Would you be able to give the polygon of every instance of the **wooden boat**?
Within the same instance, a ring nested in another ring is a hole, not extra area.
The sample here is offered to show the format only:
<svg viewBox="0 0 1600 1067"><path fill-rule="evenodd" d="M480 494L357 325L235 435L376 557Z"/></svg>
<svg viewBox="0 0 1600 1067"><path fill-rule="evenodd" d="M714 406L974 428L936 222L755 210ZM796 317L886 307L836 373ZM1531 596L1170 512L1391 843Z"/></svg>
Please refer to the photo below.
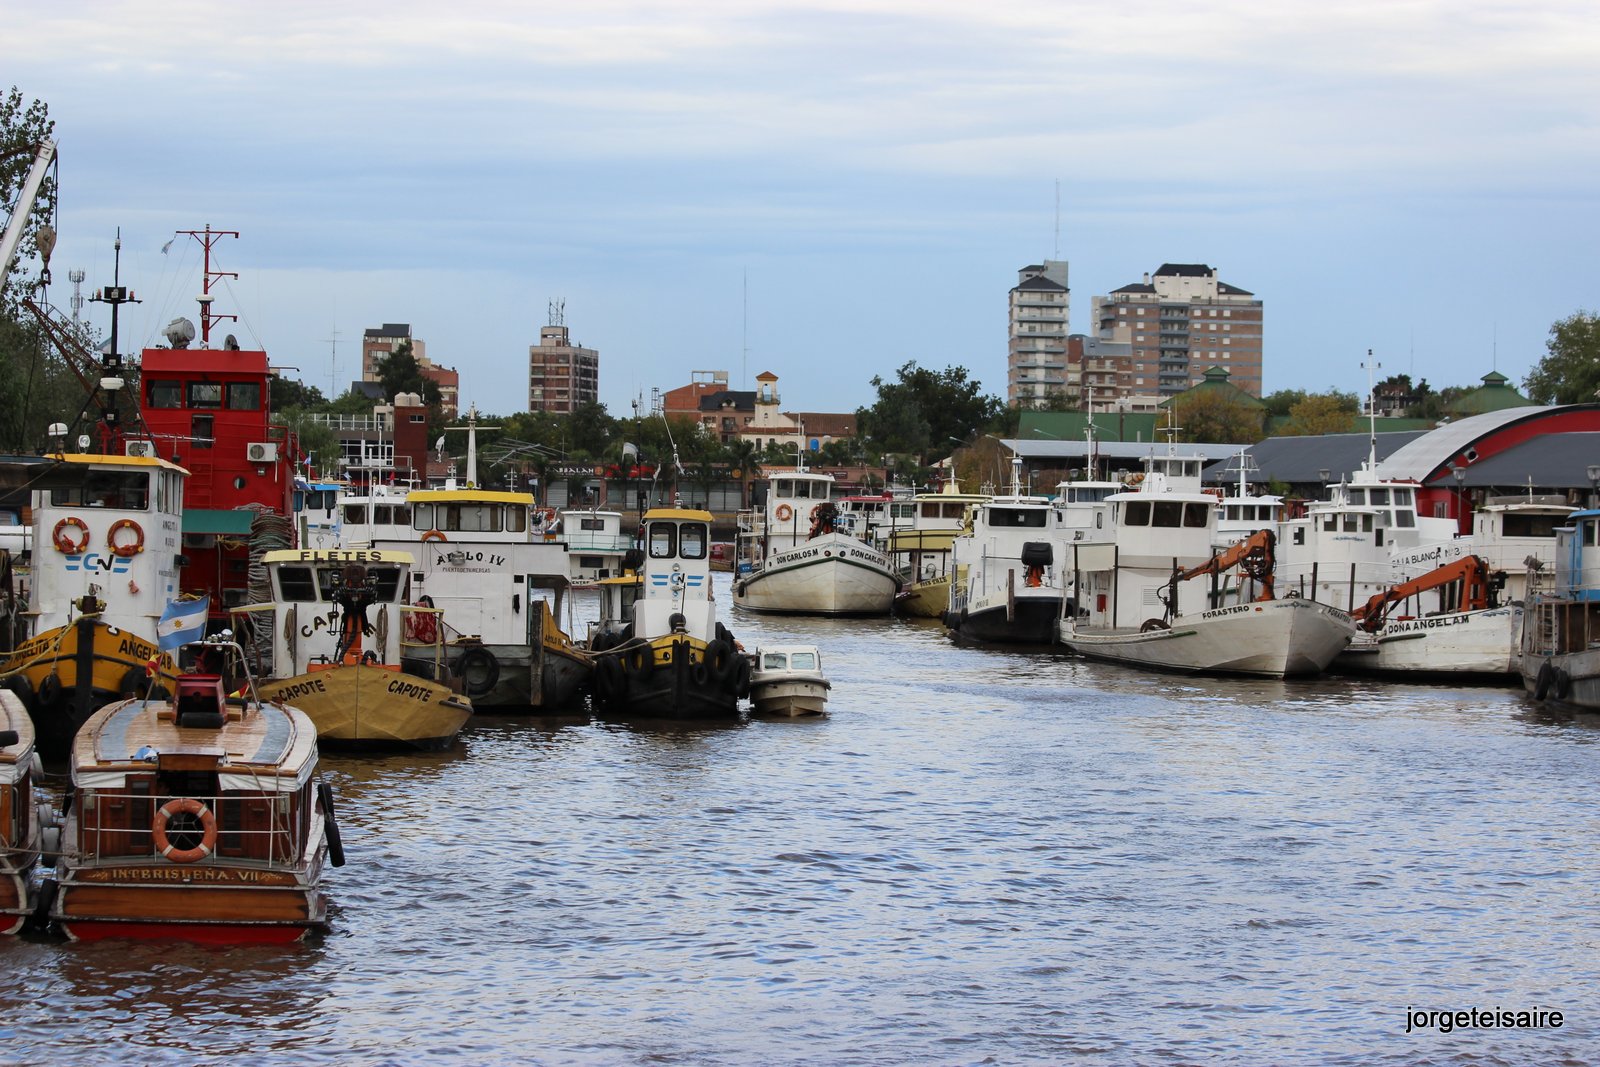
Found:
<svg viewBox="0 0 1600 1067"><path fill-rule="evenodd" d="M1276 597L1273 531L1263 530L1219 554L1212 549L1219 498L1200 489L1201 456L1153 456L1136 491L1112 496L1111 542L1077 542L1066 546L1077 604L1060 622L1060 641L1072 650L1087 657L1163 671L1186 673L1222 673L1277 677L1319 674L1349 644L1356 628L1348 613L1302 597Z"/></svg>
<svg viewBox="0 0 1600 1067"><path fill-rule="evenodd" d="M312 719L322 743L344 747L396 747L441 748L450 744L472 716L472 706L446 667L438 609L409 604L413 557L398 551L340 549L271 551L263 557L273 601L233 612L241 642L253 657L267 700L295 705Z"/></svg>
<svg viewBox="0 0 1600 1067"><path fill-rule="evenodd" d="M737 547L738 566L733 586L734 603L755 612L831 615L883 615L889 612L901 582L885 552L851 534L838 523L837 505L832 501L833 476L799 469L772 476L764 509L740 514Z"/></svg>
<svg viewBox="0 0 1600 1067"><path fill-rule="evenodd" d="M55 454L18 465L38 484L33 503L34 543L45 547L34 554L28 610L32 636L6 655L0 671L35 719L39 749L47 760L64 759L73 735L98 707L146 688L148 663L159 659L155 627L167 602L177 596L179 536L186 469L156 457L99 453ZM0 567L0 588L9 589L9 574ZM170 666L163 665L164 684L170 684ZM132 440L130 449L147 444Z"/></svg>
<svg viewBox="0 0 1600 1067"><path fill-rule="evenodd" d="M293 942L327 925L327 906L322 887L326 865L344 862L329 787L319 780L316 728L301 710L261 698L244 667L242 649L231 641L211 640L191 648L218 673L180 674L173 700L130 699L103 707L81 729L72 748L70 796L50 920L71 939L174 938L222 944ZM242 696L227 696L227 684L237 675Z"/></svg>
<svg viewBox="0 0 1600 1067"><path fill-rule="evenodd" d="M34 913L38 897L42 834L41 809L35 794L34 777L38 766L33 725L23 704L12 692L0 691L0 934L16 934Z"/></svg>
<svg viewBox="0 0 1600 1067"><path fill-rule="evenodd" d="M823 673L821 654L817 646L801 645L778 645L759 648L753 657L753 668L750 680L750 697L755 714L794 717L817 716L825 714L825 707L831 685Z"/></svg>
<svg viewBox="0 0 1600 1067"><path fill-rule="evenodd" d="M641 567L639 573L600 581L600 618L591 628L586 651L595 658L594 696L599 711L683 719L737 717L739 699L749 692L750 665L726 627L717 620L709 560L711 513L697 509L655 508L644 515L645 551L632 557Z"/></svg>

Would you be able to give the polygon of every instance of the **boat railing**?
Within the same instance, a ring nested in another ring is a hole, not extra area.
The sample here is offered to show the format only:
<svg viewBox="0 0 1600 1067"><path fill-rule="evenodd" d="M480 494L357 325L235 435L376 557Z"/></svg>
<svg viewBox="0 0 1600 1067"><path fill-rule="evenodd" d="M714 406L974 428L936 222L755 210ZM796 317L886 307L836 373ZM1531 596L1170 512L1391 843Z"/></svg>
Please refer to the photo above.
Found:
<svg viewBox="0 0 1600 1067"><path fill-rule="evenodd" d="M167 847L181 853L204 847L208 820L216 831L208 852L190 861L176 861L169 868L173 880L203 882L206 867L247 864L265 867L295 862L302 854L313 822L296 811L293 793L273 791L274 782L263 782L262 791L203 795L161 795L135 789L83 791L78 800L76 850L83 865L155 858L164 854L157 841L157 819ZM193 810L196 801L204 810Z"/></svg>

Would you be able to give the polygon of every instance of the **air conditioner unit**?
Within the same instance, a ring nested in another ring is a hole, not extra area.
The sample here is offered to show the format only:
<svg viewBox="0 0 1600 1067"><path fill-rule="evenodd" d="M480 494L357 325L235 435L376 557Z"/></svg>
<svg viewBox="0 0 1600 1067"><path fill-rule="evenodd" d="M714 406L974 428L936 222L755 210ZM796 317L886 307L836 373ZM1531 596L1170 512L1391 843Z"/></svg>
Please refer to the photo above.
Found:
<svg viewBox="0 0 1600 1067"><path fill-rule="evenodd" d="M155 458L158 453L154 442L146 440L130 440L125 443L125 454L131 457Z"/></svg>
<svg viewBox="0 0 1600 1067"><path fill-rule="evenodd" d="M247 457L250 462L261 463L276 462L278 458L278 445L274 443L252 443L247 446Z"/></svg>

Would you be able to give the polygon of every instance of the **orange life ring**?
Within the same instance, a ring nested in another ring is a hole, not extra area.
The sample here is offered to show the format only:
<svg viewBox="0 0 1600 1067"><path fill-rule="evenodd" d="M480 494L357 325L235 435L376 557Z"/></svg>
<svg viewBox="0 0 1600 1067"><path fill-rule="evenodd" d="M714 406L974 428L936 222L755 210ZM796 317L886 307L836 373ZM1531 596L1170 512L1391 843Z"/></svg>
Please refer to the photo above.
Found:
<svg viewBox="0 0 1600 1067"><path fill-rule="evenodd" d="M775 517L781 522L790 520L794 513L792 507L787 504L779 504L775 511Z"/></svg>
<svg viewBox="0 0 1600 1067"><path fill-rule="evenodd" d="M432 529L423 534L421 540L424 542L437 541L442 542L447 540L444 534L436 529Z"/></svg>
<svg viewBox="0 0 1600 1067"><path fill-rule="evenodd" d="M157 811L152 824L152 834L156 849L164 856L173 862L183 864L195 862L212 854L217 838L217 823L214 815L201 801L190 798L181 798L168 801ZM168 839L167 828L171 818L180 813L195 815L201 822L203 833L201 844L193 848L181 850L174 847Z"/></svg>
<svg viewBox="0 0 1600 1067"><path fill-rule="evenodd" d="M134 519L124 518L113 523L107 532L107 544L113 555L120 557L130 557L143 551L145 542L144 531ZM131 529L135 534L135 540L131 543L119 545L116 541L116 535L123 529Z"/></svg>
<svg viewBox="0 0 1600 1067"><path fill-rule="evenodd" d="M85 549L89 540L89 531L86 523L79 518L70 516L60 520L55 526L52 535L54 546L57 551L70 555L79 554ZM81 532L81 540L74 542L67 531L69 527L74 528Z"/></svg>

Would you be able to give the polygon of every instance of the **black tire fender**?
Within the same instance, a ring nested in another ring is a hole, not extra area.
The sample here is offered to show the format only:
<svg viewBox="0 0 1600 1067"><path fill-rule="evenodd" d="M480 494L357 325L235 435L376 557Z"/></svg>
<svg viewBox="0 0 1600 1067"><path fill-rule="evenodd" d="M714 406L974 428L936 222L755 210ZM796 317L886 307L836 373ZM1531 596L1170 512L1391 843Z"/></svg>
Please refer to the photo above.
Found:
<svg viewBox="0 0 1600 1067"><path fill-rule="evenodd" d="M474 646L465 650L456 662L455 673L462 680L467 697L480 697L490 692L499 680L500 668L497 658L484 646ZM477 673L482 676L476 681L468 677L470 673Z"/></svg>
<svg viewBox="0 0 1600 1067"><path fill-rule="evenodd" d="M317 784L317 794L322 807L325 835L328 842L330 863L335 867L345 866L345 855L335 813L332 788L329 783L322 781Z"/></svg>
<svg viewBox="0 0 1600 1067"><path fill-rule="evenodd" d="M1546 699L1549 694L1553 679L1553 673L1554 669L1550 661L1546 660L1541 666L1536 676L1533 695L1536 700L1542 701Z"/></svg>

